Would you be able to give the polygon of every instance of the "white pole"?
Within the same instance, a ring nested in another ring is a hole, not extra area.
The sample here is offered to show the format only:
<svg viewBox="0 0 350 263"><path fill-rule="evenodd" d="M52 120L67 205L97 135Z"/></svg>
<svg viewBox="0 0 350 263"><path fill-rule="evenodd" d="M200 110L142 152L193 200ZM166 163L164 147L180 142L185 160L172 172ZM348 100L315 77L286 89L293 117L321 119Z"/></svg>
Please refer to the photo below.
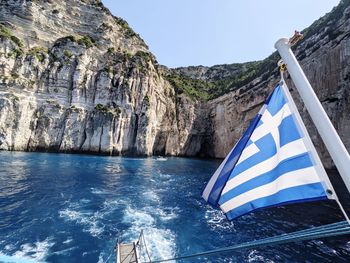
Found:
<svg viewBox="0 0 350 263"><path fill-rule="evenodd" d="M283 38L276 42L275 47L278 51L287 67L289 73L316 127L337 168L350 194L350 156L330 120L327 114L322 106L304 73L290 48L289 39Z"/></svg>

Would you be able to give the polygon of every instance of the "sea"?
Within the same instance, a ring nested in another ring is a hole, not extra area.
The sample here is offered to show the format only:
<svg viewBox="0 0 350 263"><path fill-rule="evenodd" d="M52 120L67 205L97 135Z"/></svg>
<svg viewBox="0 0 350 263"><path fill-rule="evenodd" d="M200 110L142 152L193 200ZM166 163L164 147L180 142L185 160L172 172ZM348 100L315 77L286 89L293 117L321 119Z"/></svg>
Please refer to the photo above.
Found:
<svg viewBox="0 0 350 263"><path fill-rule="evenodd" d="M162 157L142 158L112 157L70 154L6 152L0 152L0 262L115 262L116 258L114 248L118 239L124 242L136 241L142 229L151 260L170 258L224 247L343 220L342 214L333 201L323 201L277 207L256 211L229 222L220 211L207 205L201 197L201 193L210 177L219 165L220 161L185 158ZM350 236L343 236L257 249L252 249L234 253L221 254L176 262L350 262Z"/></svg>

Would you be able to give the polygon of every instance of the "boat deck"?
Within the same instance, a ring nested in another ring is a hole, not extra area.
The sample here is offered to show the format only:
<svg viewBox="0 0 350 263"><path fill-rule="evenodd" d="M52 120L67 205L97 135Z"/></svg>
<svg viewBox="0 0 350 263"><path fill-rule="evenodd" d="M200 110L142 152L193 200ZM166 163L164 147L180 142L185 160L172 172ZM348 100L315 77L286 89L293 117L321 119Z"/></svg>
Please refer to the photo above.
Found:
<svg viewBox="0 0 350 263"><path fill-rule="evenodd" d="M118 243L117 248L117 263L136 263L138 262L136 248L135 243Z"/></svg>

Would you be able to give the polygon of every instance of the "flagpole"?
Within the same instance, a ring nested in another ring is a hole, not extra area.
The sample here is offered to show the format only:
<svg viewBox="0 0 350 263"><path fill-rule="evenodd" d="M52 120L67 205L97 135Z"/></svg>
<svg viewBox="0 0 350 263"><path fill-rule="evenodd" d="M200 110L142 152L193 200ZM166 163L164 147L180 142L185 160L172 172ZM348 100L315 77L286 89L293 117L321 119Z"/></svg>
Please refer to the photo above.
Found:
<svg viewBox="0 0 350 263"><path fill-rule="evenodd" d="M287 67L289 73L311 117L318 131L336 166L350 194L350 157L348 152L335 129L330 120L321 103L318 99L312 87L299 64L290 47L290 44L288 38L282 38L275 43L275 47L278 51Z"/></svg>

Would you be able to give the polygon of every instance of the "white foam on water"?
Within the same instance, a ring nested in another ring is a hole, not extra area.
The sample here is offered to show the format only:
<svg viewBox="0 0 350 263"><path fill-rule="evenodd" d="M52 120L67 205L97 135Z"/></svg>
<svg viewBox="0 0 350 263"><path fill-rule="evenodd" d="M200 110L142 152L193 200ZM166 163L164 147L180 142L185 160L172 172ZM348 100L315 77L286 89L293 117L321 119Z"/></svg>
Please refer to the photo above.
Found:
<svg viewBox="0 0 350 263"><path fill-rule="evenodd" d="M90 188L91 192L92 193L96 195L106 195L110 193L108 191L95 188Z"/></svg>
<svg viewBox="0 0 350 263"><path fill-rule="evenodd" d="M160 173L159 176L161 179L165 181L165 180L169 180L173 178L174 176L175 175L167 174Z"/></svg>
<svg viewBox="0 0 350 263"><path fill-rule="evenodd" d="M15 256L9 256L0 252L0 262L13 263L43 263L45 262L29 259L27 258L23 258Z"/></svg>
<svg viewBox="0 0 350 263"><path fill-rule="evenodd" d="M99 258L97 263L103 263L114 262L110 260L112 257L114 253L113 251L112 253L108 254L110 255L103 254L105 253L100 253Z"/></svg>
<svg viewBox="0 0 350 263"><path fill-rule="evenodd" d="M49 253L50 248L55 244L52 240L52 237L48 238L47 238L43 241L38 241L33 244L27 243L26 243L20 246L20 250L14 252L11 256L4 254L0 252L0 262L16 262L21 263L44 262ZM12 245L6 245L5 248L6 250L10 250L14 248L14 246Z"/></svg>
<svg viewBox="0 0 350 263"><path fill-rule="evenodd" d="M123 222L126 223L132 223L132 225L138 227L145 226L149 226L153 225L155 221L153 217L149 214L140 210L137 210L133 209L129 206L128 206L125 211L123 218Z"/></svg>
<svg viewBox="0 0 350 263"><path fill-rule="evenodd" d="M143 191L143 195L147 200L155 202L160 202L160 199L156 192L151 190L149 190L144 192Z"/></svg>
<svg viewBox="0 0 350 263"><path fill-rule="evenodd" d="M74 240L70 238L69 238L61 243L66 244L68 244L72 242Z"/></svg>
<svg viewBox="0 0 350 263"><path fill-rule="evenodd" d="M99 256L98 262L96 263L104 263L105 262L101 253Z"/></svg>
<svg viewBox="0 0 350 263"><path fill-rule="evenodd" d="M205 218L208 225L214 230L219 230L217 229L226 230L230 230L230 233L233 229L234 231L234 223L225 219L225 216L224 216L222 211L217 209L210 208L206 210L205 214Z"/></svg>
<svg viewBox="0 0 350 263"><path fill-rule="evenodd" d="M6 250L12 250L16 247L14 245L10 244L7 245L3 248Z"/></svg>
<svg viewBox="0 0 350 263"><path fill-rule="evenodd" d="M315 244L316 244L318 250L322 253L329 254L327 255L334 256L339 256L339 252L325 244L323 241L319 240L314 240L316 241L310 241Z"/></svg>
<svg viewBox="0 0 350 263"><path fill-rule="evenodd" d="M81 212L73 210L69 208L68 208L61 211L59 211L59 216L63 218L68 221L71 221L83 226L83 231L88 232L94 237L98 237L102 234L104 230L104 225L98 221L103 218L103 214L102 214L98 212L93 213L91 212Z"/></svg>
<svg viewBox="0 0 350 263"><path fill-rule="evenodd" d="M103 210L106 210L108 212L112 212L113 209L120 209L120 206L125 206L131 202L130 200L122 199L115 200L115 199L113 200L105 200L103 204Z"/></svg>
<svg viewBox="0 0 350 263"><path fill-rule="evenodd" d="M249 252L248 258L248 262L260 262L269 263L273 263L275 262L271 260L263 257L263 256L258 254L260 253L256 250L251 250L253 251Z"/></svg>
<svg viewBox="0 0 350 263"><path fill-rule="evenodd" d="M142 229L143 230L147 246L152 259L157 258L168 258L174 256L176 251L175 242L175 235L169 229L165 229L157 228L155 224L156 220L155 216L150 213L143 210L139 210L128 206L125 210L123 218L123 223L130 223L131 226L127 232L123 234L123 239L127 239L127 241L135 241L138 237Z"/></svg>
<svg viewBox="0 0 350 263"><path fill-rule="evenodd" d="M58 251L52 253L52 254L61 255L68 255L70 251L77 249L79 247L74 246L76 247L72 247Z"/></svg>
<svg viewBox="0 0 350 263"><path fill-rule="evenodd" d="M343 249L349 252L350 250L350 241L347 242L347 243L340 247Z"/></svg>
<svg viewBox="0 0 350 263"><path fill-rule="evenodd" d="M155 159L158 161L167 161L168 159L164 157L159 157Z"/></svg>
<svg viewBox="0 0 350 263"><path fill-rule="evenodd" d="M159 215L160 220L164 221L168 221L177 218L178 214L177 212L178 208L166 209L166 210L158 208L152 208L150 207L151 210L157 214L158 217Z"/></svg>
<svg viewBox="0 0 350 263"><path fill-rule="evenodd" d="M175 235L168 229L157 229L153 227L152 228L148 228L144 229L144 233L146 244L148 248L151 258L160 258L162 259L174 257L176 249L175 244Z"/></svg>
<svg viewBox="0 0 350 263"><path fill-rule="evenodd" d="M87 204L85 203L89 203L92 201L88 199L84 199L84 198L80 200L80 203Z"/></svg>
<svg viewBox="0 0 350 263"><path fill-rule="evenodd" d="M105 166L105 169L107 172L115 174L115 173L119 173L123 170L122 169L119 165L109 165Z"/></svg>

